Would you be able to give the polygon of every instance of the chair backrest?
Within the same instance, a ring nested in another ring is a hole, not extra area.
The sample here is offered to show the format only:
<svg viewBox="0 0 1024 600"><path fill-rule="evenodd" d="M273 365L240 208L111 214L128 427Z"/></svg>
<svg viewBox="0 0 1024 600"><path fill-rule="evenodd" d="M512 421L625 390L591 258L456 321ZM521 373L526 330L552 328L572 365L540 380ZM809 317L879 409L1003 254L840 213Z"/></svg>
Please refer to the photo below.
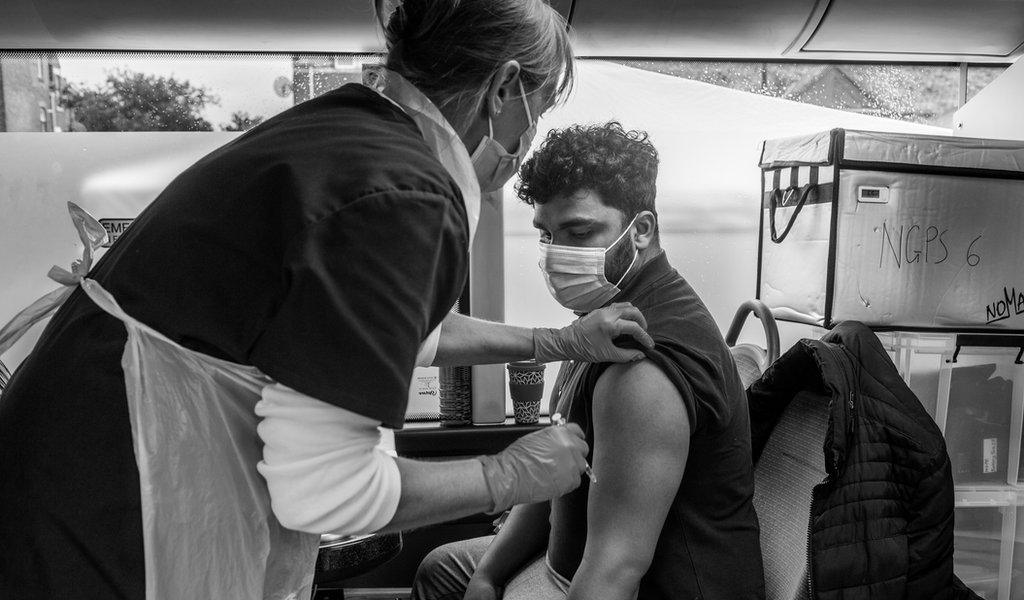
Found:
<svg viewBox="0 0 1024 600"><path fill-rule="evenodd" d="M729 348L740 376L743 387L746 388L760 377L769 364L768 355L766 350L753 344L738 344Z"/></svg>
<svg viewBox="0 0 1024 600"><path fill-rule="evenodd" d="M801 392L793 398L773 430L755 467L755 489L753 501L760 523L760 540L765 572L766 600L802 600L808 597L807 551L812 488L823 480L826 474L824 464L823 447L828 420L829 403L811 393Z"/></svg>

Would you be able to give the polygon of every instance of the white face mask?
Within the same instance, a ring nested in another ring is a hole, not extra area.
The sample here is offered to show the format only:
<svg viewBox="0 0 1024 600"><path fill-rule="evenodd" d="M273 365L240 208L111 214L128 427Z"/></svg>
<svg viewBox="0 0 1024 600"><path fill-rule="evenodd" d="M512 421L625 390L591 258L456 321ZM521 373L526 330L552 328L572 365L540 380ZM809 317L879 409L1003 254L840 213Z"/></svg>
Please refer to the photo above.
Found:
<svg viewBox="0 0 1024 600"><path fill-rule="evenodd" d="M635 217L619 237L606 248L595 248L563 246L540 242L541 258L539 264L545 278L549 291L562 306L575 311L588 312L603 306L620 292L618 285L623 281L637 260L638 252L634 246L634 256L627 269L615 284L608 281L605 272L607 254L625 237L632 227Z"/></svg>
<svg viewBox="0 0 1024 600"><path fill-rule="evenodd" d="M477 175L480 187L483 193L493 192L501 188L517 171L524 157L531 145L536 132L537 124L532 118L524 87L520 78L519 86L529 124L526 130L521 134L516 154L511 154L498 142L494 138L492 118L488 115L489 135L483 138L471 156L474 169Z"/></svg>

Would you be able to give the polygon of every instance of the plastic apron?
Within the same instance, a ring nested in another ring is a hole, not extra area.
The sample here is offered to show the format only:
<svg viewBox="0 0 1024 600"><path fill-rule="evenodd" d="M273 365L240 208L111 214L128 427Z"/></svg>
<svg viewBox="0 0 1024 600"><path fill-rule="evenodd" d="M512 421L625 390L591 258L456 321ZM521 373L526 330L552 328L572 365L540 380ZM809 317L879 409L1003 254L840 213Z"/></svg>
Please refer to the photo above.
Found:
<svg viewBox="0 0 1024 600"><path fill-rule="evenodd" d="M254 408L264 387L274 382L254 367L235 364L186 349L128 315L100 284L83 276L90 270L93 254L106 240L106 233L99 223L72 202L68 207L85 248L82 261L74 265L71 273L55 266L48 275L66 286L51 292L20 313L0 333L0 355L37 321L56 310L78 284L101 309L123 322L128 334L122 360L135 455L139 473L147 599L153 600L232 598L279 600L309 599L320 536L284 529L273 514L266 485L255 467L263 455Z"/></svg>

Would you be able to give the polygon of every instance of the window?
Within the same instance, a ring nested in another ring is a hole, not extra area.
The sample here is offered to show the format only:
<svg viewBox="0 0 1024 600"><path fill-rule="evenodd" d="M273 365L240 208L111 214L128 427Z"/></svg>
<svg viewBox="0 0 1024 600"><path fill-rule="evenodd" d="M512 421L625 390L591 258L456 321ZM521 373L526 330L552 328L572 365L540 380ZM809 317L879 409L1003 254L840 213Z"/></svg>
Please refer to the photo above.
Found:
<svg viewBox="0 0 1024 600"><path fill-rule="evenodd" d="M576 91L566 106L554 109L543 117L535 144L541 143L548 129L578 122L622 121L623 127L648 131L661 156L657 203L662 246L672 264L700 295L723 331L742 302L755 296L760 192L758 144L761 140L841 127L949 134L954 112L959 108L959 65L925 65L725 62L662 60L580 61ZM517 199L509 183L504 199L506 317L512 323L547 326L564 325L575 316L552 300L538 269L537 233L531 226L532 210ZM983 88L1003 67L971 67L971 84ZM784 339L807 336L804 327L780 322ZM741 340L764 344L754 319ZM545 399L550 395L556 371L554 366L547 369Z"/></svg>
<svg viewBox="0 0 1024 600"><path fill-rule="evenodd" d="M57 93L57 109L74 108L74 119L63 126L64 131L196 131L240 130L291 106L297 101L290 87L295 74L292 55L134 53L79 53L65 52L50 57L32 53L5 53L0 58L5 64L21 69L31 66L40 80L48 82L47 88L27 87L15 90L5 81L0 91L6 98L14 94L25 96L38 95L38 100L49 103L49 91ZM6 131L37 130L17 114L6 119ZM178 97L185 106L184 111L172 106ZM283 78L287 86L274 85L277 78ZM16 110L11 102L7 102L8 111Z"/></svg>
<svg viewBox="0 0 1024 600"><path fill-rule="evenodd" d="M45 273L53 263L67 266L75 257L64 202L74 201L99 218L122 224L137 215L176 174L203 155L230 140L233 134L295 104L290 86L295 68L292 55L207 55L160 53L69 53L0 52L4 76L0 84L0 104L5 108L0 124L0 179L13 183L0 192L0 206L6 226L0 227L0 273L6 274L5 293L0 295L0 324L49 290ZM38 336L29 334L2 357L11 368L23 359ZM165 135L166 131L203 133Z"/></svg>
<svg viewBox="0 0 1024 600"><path fill-rule="evenodd" d="M338 55L334 56L314 55L298 55L293 58L294 78L292 82L296 103L319 95L346 84L361 81L364 64L380 64L380 55Z"/></svg>
<svg viewBox="0 0 1024 600"><path fill-rule="evenodd" d="M820 63L754 63L683 61L621 61L626 65L748 92L766 95L829 108L951 128L953 112L958 108L959 66Z"/></svg>
<svg viewBox="0 0 1024 600"><path fill-rule="evenodd" d="M580 59L580 83L569 105L546 114L537 137L539 143L548 128L618 118L628 128L648 130L662 155L658 202L663 245L671 261L700 293L719 324L727 324L740 303L754 294L758 212L757 141L797 133L793 114L808 115L799 125L818 129L851 126L946 132L959 103L960 65L921 65L640 60L606 61ZM8 77L0 85L7 115L0 125L8 132L208 132L208 136L191 137L160 166L145 144L165 144L159 137L116 142L104 147L112 160L146 167L145 176L133 179L98 161L73 184L66 170L67 194L103 194L133 208L150 201L178 170L239 132L293 105L360 78L364 65L379 62L378 55L289 54L13 52L0 55L5 67L21 70L21 81L46 80L52 65L55 89L33 84L15 88ZM508 322L533 326L562 326L574 317L550 297L537 266L537 235L531 226L532 210L517 200L509 184L503 202L505 318ZM997 65L967 65L968 99L993 80L1005 67ZM0 301L0 320L45 291ZM41 255L38 272L43 272L62 257ZM64 220L57 221L52 236L63 236ZM14 272L15 267L0 260L0 272ZM549 369L546 379L549 393L556 370ZM28 267L18 264L16 272L29 274ZM109 218L128 218L134 214L110 214Z"/></svg>
<svg viewBox="0 0 1024 600"><path fill-rule="evenodd" d="M969 101L980 91L1006 70L1007 66L995 66L969 65L967 68L967 81L966 100Z"/></svg>

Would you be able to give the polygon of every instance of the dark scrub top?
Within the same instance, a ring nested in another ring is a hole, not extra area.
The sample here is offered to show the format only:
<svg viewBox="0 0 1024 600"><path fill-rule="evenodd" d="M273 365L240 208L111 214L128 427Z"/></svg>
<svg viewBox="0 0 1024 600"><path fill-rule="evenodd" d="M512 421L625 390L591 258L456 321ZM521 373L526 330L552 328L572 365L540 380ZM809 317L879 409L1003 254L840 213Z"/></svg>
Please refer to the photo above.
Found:
<svg viewBox="0 0 1024 600"><path fill-rule="evenodd" d="M310 396L379 420L389 427L401 427L418 346L456 301L466 278L468 225L460 191L427 146L415 124L393 104L363 86L349 85L286 111L208 155L177 177L96 265L91 275L133 316L190 349L258 368L274 379ZM51 320L34 352L15 374L0 402L0 598L143 598L144 575L138 474L133 452L121 361L126 335L123 325L97 308L79 288Z"/></svg>
<svg viewBox="0 0 1024 600"><path fill-rule="evenodd" d="M671 267L663 253L645 265L614 300L631 302L643 312L656 347L644 353L665 373L683 398L691 426L689 453L683 478L659 537L651 566L640 582L638 600L743 600L764 598L758 523L752 503L753 479L749 419L744 391L729 351L714 320L691 286ZM556 572L571 580L582 559L587 533L587 501L590 481L584 476L582 487L552 502L551 530L547 556ZM583 429L591 449L595 444L592 416L593 392L598 379L609 364L565 363L556 386L559 410Z"/></svg>

